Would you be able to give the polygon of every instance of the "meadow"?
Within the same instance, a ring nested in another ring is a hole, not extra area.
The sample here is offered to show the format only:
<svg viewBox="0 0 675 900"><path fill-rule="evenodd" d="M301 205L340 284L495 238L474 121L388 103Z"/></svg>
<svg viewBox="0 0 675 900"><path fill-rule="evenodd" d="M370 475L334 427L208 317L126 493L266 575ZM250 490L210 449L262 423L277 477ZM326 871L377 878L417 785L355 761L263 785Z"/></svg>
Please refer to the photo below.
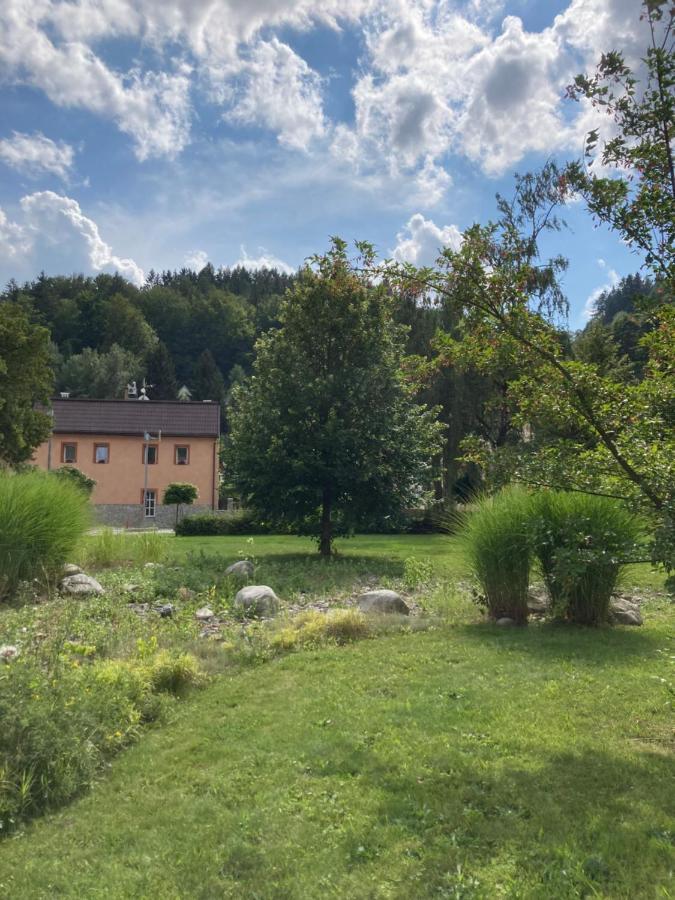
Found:
<svg viewBox="0 0 675 900"><path fill-rule="evenodd" d="M583 628L535 619L525 628L501 628L487 622L469 595L470 575L458 540L434 536L363 536L339 543L335 560L320 560L309 540L287 537L178 538L163 536L140 552L139 536L125 536L127 564L106 556L91 537L78 552L107 591L91 600L57 599L0 611L0 643L15 641L44 662L65 639L79 647L80 669L95 660L134 659L150 647L192 654L207 677L196 688L177 694L162 716L142 726L99 767L91 790L16 828L0 844L0 896L26 897L477 898L664 898L672 895L675 790L672 777L673 607L661 576L643 564L628 570L625 587L643 596L644 627ZM287 647L274 642L274 635L304 607L348 605L358 592L376 584L401 590L419 614L386 627L374 624L355 641L316 640ZM233 587L223 573L227 564L244 555L256 561L255 583L271 584L286 606L279 623L247 624L230 618ZM217 637L202 637L194 612L207 602L225 623ZM152 612L157 601L174 603L174 615L165 619ZM143 615L129 603L128 585L135 582L134 603L149 604ZM144 554L157 563L145 568Z"/></svg>

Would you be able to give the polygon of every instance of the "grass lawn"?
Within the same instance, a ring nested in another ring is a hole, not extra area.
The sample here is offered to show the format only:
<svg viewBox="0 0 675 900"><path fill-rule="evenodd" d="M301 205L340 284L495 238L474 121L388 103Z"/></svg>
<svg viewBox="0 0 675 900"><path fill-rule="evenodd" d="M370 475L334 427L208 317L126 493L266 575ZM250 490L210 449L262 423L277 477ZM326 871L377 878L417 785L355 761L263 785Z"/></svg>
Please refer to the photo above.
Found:
<svg viewBox="0 0 675 900"><path fill-rule="evenodd" d="M664 898L673 897L675 822L672 715L673 610L666 595L651 597L645 605L645 627L590 630L534 623L526 629L502 629L479 622L477 612L450 591L446 602L457 605L439 625L425 632L389 634L347 646L306 649L256 665L231 667L177 706L170 724L147 731L138 744L117 757L91 793L0 843L0 897L195 898ZM441 578L465 579L466 573L456 542L434 537L365 537L341 543L342 557L330 563L303 554L312 544L292 538L256 537L251 546L245 538L167 539L173 560L221 557L229 561L250 550L258 561L260 577L285 595L313 585L316 593L330 592L371 575L396 584L407 558L430 559ZM643 587L660 588L659 578L642 565L633 569L628 580Z"/></svg>

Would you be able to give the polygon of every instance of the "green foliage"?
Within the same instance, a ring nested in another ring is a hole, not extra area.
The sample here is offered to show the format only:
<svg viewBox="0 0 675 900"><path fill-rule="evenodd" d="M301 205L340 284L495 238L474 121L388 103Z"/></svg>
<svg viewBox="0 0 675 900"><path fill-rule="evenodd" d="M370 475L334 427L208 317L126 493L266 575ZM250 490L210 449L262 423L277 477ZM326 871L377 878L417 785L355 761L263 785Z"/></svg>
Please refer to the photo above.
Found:
<svg viewBox="0 0 675 900"><path fill-rule="evenodd" d="M481 498L470 513L462 536L472 571L479 583L483 593L479 601L486 606L489 614L494 619L509 618L520 624L527 622L529 577L532 556L531 547L531 510L530 499L525 491L512 488L504 490L494 496Z"/></svg>
<svg viewBox="0 0 675 900"><path fill-rule="evenodd" d="M612 499L571 492L539 492L531 500L533 548L556 614L576 624L597 625L607 621L610 601L622 571L636 554L636 546L641 530L636 517Z"/></svg>
<svg viewBox="0 0 675 900"><path fill-rule="evenodd" d="M88 536L81 542L76 554L77 561L84 565L104 568L122 564L134 563L140 565L150 562L157 563L165 558L167 542L166 536L152 530L148 530L136 533L132 532L116 531L111 528L101 528L95 534Z"/></svg>
<svg viewBox="0 0 675 900"><path fill-rule="evenodd" d="M225 383L222 374L218 368L212 353L207 349L202 352L196 361L193 377L193 394L196 400L209 400L219 403L224 401L226 393Z"/></svg>
<svg viewBox="0 0 675 900"><path fill-rule="evenodd" d="M12 596L21 581L36 579L48 587L80 540L89 522L89 506L85 494L73 484L47 473L33 471L22 474L0 474L0 602Z"/></svg>
<svg viewBox="0 0 675 900"><path fill-rule="evenodd" d="M433 565L430 559L419 559L413 556L405 559L404 564L403 581L407 588L413 589L430 583L434 575Z"/></svg>
<svg viewBox="0 0 675 900"><path fill-rule="evenodd" d="M414 390L402 374L402 330L394 323L392 300L384 285L373 285L350 262L344 242L334 239L331 250L307 266L280 308L281 327L259 339L253 377L242 387L234 388L230 417L229 457L233 476L245 504L302 532L316 535L322 555L331 554L336 513L346 529L374 513L395 513L412 502L431 478L431 457L440 431L430 412L415 402ZM373 258L369 247L358 245L367 260Z"/></svg>
<svg viewBox="0 0 675 900"><path fill-rule="evenodd" d="M192 484L175 482L168 485L164 491L162 503L165 505L176 505L176 525L178 522L180 509L182 505L192 505L198 496L198 490L196 486Z"/></svg>
<svg viewBox="0 0 675 900"><path fill-rule="evenodd" d="M149 394L152 400L177 400L178 386L176 379L175 367L167 345L160 341L150 353L147 358L146 375L147 381L150 385Z"/></svg>
<svg viewBox="0 0 675 900"><path fill-rule="evenodd" d="M80 489L88 496L91 496L97 481L89 477L79 469L73 466L68 465L62 466L53 471L52 474L69 482L76 485Z"/></svg>
<svg viewBox="0 0 675 900"><path fill-rule="evenodd" d="M360 611L353 609L336 609L325 613L310 611L296 616L292 621L273 634L270 645L277 649L290 650L305 645L318 645L330 642L343 644L362 639L371 634L367 618Z"/></svg>
<svg viewBox="0 0 675 900"><path fill-rule="evenodd" d="M260 520L257 514L249 510L243 510L220 515L210 514L204 514L187 517L177 523L175 530L176 535L185 536L248 535L272 533L276 530L271 525Z"/></svg>
<svg viewBox="0 0 675 900"><path fill-rule="evenodd" d="M59 390L71 392L74 396L84 398L123 399L128 382L141 380L143 369L142 359L136 354L113 343L107 351L103 352L88 348L66 360L57 374L57 386Z"/></svg>
<svg viewBox="0 0 675 900"><path fill-rule="evenodd" d="M0 302L0 465L14 466L29 460L35 448L48 437L51 422L45 412L35 409L36 404L47 404L53 380L50 365L51 356L48 331L44 328L31 324L23 309L8 302Z"/></svg>

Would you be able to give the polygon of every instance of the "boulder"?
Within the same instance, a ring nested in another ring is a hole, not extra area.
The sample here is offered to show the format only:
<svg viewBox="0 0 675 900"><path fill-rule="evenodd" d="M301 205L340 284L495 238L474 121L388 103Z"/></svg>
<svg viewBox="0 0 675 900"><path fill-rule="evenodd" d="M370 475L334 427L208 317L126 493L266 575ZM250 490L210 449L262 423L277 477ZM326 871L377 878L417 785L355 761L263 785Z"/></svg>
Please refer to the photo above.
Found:
<svg viewBox="0 0 675 900"><path fill-rule="evenodd" d="M156 608L161 618L169 618L173 616L175 609L172 603L167 603Z"/></svg>
<svg viewBox="0 0 675 900"><path fill-rule="evenodd" d="M81 574L83 570L75 564L71 563L66 563L63 568L63 577L74 575Z"/></svg>
<svg viewBox="0 0 675 900"><path fill-rule="evenodd" d="M18 647L14 645L2 645L0 648L0 661L7 663L18 657L20 652Z"/></svg>
<svg viewBox="0 0 675 900"><path fill-rule="evenodd" d="M530 613L539 614L544 614L550 611L550 601L545 591L534 589L528 594L527 605Z"/></svg>
<svg viewBox="0 0 675 900"><path fill-rule="evenodd" d="M279 605L279 599L271 588L265 585L250 585L239 590L235 597L234 601L235 607L242 611L246 617L267 617L272 616L277 612Z"/></svg>
<svg viewBox="0 0 675 900"><path fill-rule="evenodd" d="M64 593L72 595L88 595L95 594L99 595L104 593L103 587L96 579L83 573L66 576L62 579L60 585L60 590Z"/></svg>
<svg viewBox="0 0 675 900"><path fill-rule="evenodd" d="M610 623L635 626L643 625L643 621L638 602L624 598L613 597L610 602L609 615Z"/></svg>
<svg viewBox="0 0 675 900"><path fill-rule="evenodd" d="M226 575L231 575L248 578L253 576L254 572L254 564L249 560L239 560L228 567L225 572Z"/></svg>
<svg viewBox="0 0 675 900"><path fill-rule="evenodd" d="M200 621L207 621L214 618L215 616L214 612L207 606L198 609L195 613L195 618Z"/></svg>
<svg viewBox="0 0 675 900"><path fill-rule="evenodd" d="M358 607L361 612L366 613L389 614L409 615L410 609L403 599L399 594L391 590L382 589L367 592L361 595L358 600Z"/></svg>
<svg viewBox="0 0 675 900"><path fill-rule="evenodd" d="M496 620L497 626L506 627L515 626L516 622L515 620L509 617L502 617Z"/></svg>

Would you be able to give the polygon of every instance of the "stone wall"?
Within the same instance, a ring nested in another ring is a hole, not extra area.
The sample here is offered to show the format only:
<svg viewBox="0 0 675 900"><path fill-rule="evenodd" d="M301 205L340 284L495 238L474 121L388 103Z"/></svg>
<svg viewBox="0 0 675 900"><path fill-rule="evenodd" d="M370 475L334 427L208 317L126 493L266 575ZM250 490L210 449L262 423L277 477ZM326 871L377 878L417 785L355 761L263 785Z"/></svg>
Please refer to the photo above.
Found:
<svg viewBox="0 0 675 900"><path fill-rule="evenodd" d="M176 516L176 506L165 506L158 504L156 508L156 515L151 518L145 518L143 507L139 504L132 505L120 504L99 504L94 507L97 524L116 527L137 528L174 528ZM210 506L182 506L180 514L181 518L192 515L207 514L227 514L224 510L213 511Z"/></svg>

